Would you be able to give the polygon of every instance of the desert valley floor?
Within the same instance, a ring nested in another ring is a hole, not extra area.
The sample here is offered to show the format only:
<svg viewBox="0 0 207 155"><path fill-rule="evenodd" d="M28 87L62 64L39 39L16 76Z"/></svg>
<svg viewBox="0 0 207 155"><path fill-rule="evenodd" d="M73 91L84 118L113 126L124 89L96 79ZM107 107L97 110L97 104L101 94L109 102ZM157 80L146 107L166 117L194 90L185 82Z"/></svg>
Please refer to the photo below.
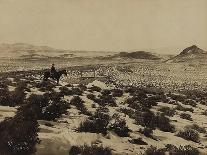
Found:
<svg viewBox="0 0 207 155"><path fill-rule="evenodd" d="M149 155L153 154L160 155L168 154L175 155L179 155L183 154L188 155L207 154L207 94L206 90L207 82L207 71L204 65L194 65L175 63L167 63L152 61L139 61L127 63L107 63L103 65L93 64L89 66L85 65L81 66L65 67L68 73L67 77L63 76L58 86L54 80L42 81L43 70L14 71L1 73L0 94L0 154L5 155L33 154L38 155L74 155L81 154L86 155L90 154L94 155L123 154L135 155L144 154ZM96 68L96 78L80 78L80 69L91 68Z"/></svg>

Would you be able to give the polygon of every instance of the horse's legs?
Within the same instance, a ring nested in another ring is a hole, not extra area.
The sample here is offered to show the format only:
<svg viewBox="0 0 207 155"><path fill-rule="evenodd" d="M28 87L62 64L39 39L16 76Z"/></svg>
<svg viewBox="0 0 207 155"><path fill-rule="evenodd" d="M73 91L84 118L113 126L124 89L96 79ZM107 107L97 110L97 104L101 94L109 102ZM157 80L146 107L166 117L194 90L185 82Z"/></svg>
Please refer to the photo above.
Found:
<svg viewBox="0 0 207 155"><path fill-rule="evenodd" d="M59 84L59 78L57 78L57 84Z"/></svg>

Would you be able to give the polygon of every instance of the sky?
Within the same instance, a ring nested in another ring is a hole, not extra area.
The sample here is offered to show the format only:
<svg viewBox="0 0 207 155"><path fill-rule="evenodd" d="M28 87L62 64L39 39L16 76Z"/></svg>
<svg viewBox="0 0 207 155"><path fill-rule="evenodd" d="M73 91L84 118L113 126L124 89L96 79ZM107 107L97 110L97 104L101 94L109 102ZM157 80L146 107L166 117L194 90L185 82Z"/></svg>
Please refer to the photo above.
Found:
<svg viewBox="0 0 207 155"><path fill-rule="evenodd" d="M28 43L36 45L47 45L55 48L77 50L110 51L121 51L150 50L159 53L178 53L183 49L194 44L207 51L207 0L0 0L0 43Z"/></svg>

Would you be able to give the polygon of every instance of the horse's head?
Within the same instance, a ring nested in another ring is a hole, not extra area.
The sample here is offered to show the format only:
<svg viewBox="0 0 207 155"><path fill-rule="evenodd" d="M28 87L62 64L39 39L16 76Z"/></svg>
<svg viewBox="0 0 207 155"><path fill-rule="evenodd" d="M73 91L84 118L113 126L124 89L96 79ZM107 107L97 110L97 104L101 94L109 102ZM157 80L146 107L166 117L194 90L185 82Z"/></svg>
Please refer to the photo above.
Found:
<svg viewBox="0 0 207 155"><path fill-rule="evenodd" d="M67 71L66 70L62 70L62 72L66 77L67 75Z"/></svg>

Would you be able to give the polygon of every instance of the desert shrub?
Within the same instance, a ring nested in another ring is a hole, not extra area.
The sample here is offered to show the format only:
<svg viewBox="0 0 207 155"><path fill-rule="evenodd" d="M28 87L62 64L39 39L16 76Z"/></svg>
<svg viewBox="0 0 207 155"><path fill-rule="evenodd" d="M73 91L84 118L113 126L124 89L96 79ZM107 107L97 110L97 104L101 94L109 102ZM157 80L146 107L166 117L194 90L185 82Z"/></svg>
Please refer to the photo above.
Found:
<svg viewBox="0 0 207 155"><path fill-rule="evenodd" d="M201 99L200 104L205 105L207 106L207 104L206 100L202 100Z"/></svg>
<svg viewBox="0 0 207 155"><path fill-rule="evenodd" d="M183 107L183 106L179 104L179 105L176 106L176 108L177 110L187 112L185 111L193 112L195 110L192 108Z"/></svg>
<svg viewBox="0 0 207 155"><path fill-rule="evenodd" d="M195 101L191 99L188 99L184 101L183 104L187 105L191 105L192 107L196 107L197 105L196 101Z"/></svg>
<svg viewBox="0 0 207 155"><path fill-rule="evenodd" d="M93 101L97 103L101 106L105 106L108 105L113 106L117 106L116 101L113 97L112 95L106 95L104 92L103 94L99 96L100 97L96 99Z"/></svg>
<svg viewBox="0 0 207 155"><path fill-rule="evenodd" d="M162 99L160 99L156 98L156 96L152 96L145 99L146 100L141 100L143 103L144 105L144 103L148 105L147 107L151 108L153 106L157 106L158 103L156 103Z"/></svg>
<svg viewBox="0 0 207 155"><path fill-rule="evenodd" d="M200 126L196 124L191 124L193 125L186 126L186 128L189 128L197 131L201 133L206 133L206 131L205 127L200 127Z"/></svg>
<svg viewBox="0 0 207 155"><path fill-rule="evenodd" d="M90 93L91 94L87 94L87 98L91 100L95 100L96 96L94 94Z"/></svg>
<svg viewBox="0 0 207 155"><path fill-rule="evenodd" d="M91 86L89 90L92 91L101 92L102 89L100 87L96 86L92 86L92 88Z"/></svg>
<svg viewBox="0 0 207 155"><path fill-rule="evenodd" d="M167 99L165 95L163 94L164 95L155 94L157 95L150 96L149 95L148 100L154 103L157 102L167 102Z"/></svg>
<svg viewBox="0 0 207 155"><path fill-rule="evenodd" d="M89 90L93 92L93 91L100 92L101 92L102 89L100 87L96 86L92 86L92 88L91 86Z"/></svg>
<svg viewBox="0 0 207 155"><path fill-rule="evenodd" d="M59 98L52 95L53 96L47 95L35 95L33 94L28 98L27 103L28 105L33 106L31 107L35 110L35 114L37 118L37 119L50 120L54 120L55 118L59 118L62 114L66 114L69 107L68 103L67 103ZM21 106L20 109L22 108Z"/></svg>
<svg viewBox="0 0 207 155"><path fill-rule="evenodd" d="M83 85L85 84L80 84L79 83L78 88L80 88L81 91L86 91L87 90L87 86Z"/></svg>
<svg viewBox="0 0 207 155"><path fill-rule="evenodd" d="M146 87L140 89L145 93L148 94L158 95L162 95L160 96L164 95L164 91L160 88L150 86L146 86Z"/></svg>
<svg viewBox="0 0 207 155"><path fill-rule="evenodd" d="M82 113L87 115L91 115L91 114L87 109L84 104L84 102L79 96L75 96L71 99L70 104L71 104L75 106L76 106L76 108L82 112Z"/></svg>
<svg viewBox="0 0 207 155"><path fill-rule="evenodd" d="M128 137L129 136L129 132L131 131L126 124L126 121L124 119L116 118L114 123L109 126L109 129L115 132L118 136L123 137Z"/></svg>
<svg viewBox="0 0 207 155"><path fill-rule="evenodd" d="M78 129L79 132L86 132L99 133L106 134L107 130L107 126L108 126L110 119L110 115L109 117L108 110L106 108L100 107L99 107L93 116L91 116L83 122L80 125Z"/></svg>
<svg viewBox="0 0 207 155"><path fill-rule="evenodd" d="M39 90L44 92L47 91L53 91L53 87L54 89L56 85L55 84L50 82L51 81L43 81L41 82L36 84L36 87L40 89Z"/></svg>
<svg viewBox="0 0 207 155"><path fill-rule="evenodd" d="M82 95L83 93L83 91L79 88L72 87L71 91L72 89L72 94L75 95Z"/></svg>
<svg viewBox="0 0 207 155"><path fill-rule="evenodd" d="M96 104L92 104L91 106L92 108L96 108L97 107Z"/></svg>
<svg viewBox="0 0 207 155"><path fill-rule="evenodd" d="M140 145L149 145L147 143L142 140L142 138L135 138L137 139L133 139L129 140L130 143Z"/></svg>
<svg viewBox="0 0 207 155"><path fill-rule="evenodd" d="M198 155L200 154L198 149L193 147L189 145L176 147L176 146L169 144L167 145L166 146L166 150L168 150L169 154L170 155Z"/></svg>
<svg viewBox="0 0 207 155"><path fill-rule="evenodd" d="M186 127L183 131L179 131L177 135L177 136L182 138L188 140L195 142L199 142L199 133L193 129L187 128Z"/></svg>
<svg viewBox="0 0 207 155"><path fill-rule="evenodd" d="M207 116L207 110L203 111L205 112L202 112L203 115Z"/></svg>
<svg viewBox="0 0 207 155"><path fill-rule="evenodd" d="M180 116L180 118L192 121L191 115L186 113L181 113Z"/></svg>
<svg viewBox="0 0 207 155"><path fill-rule="evenodd" d="M174 116L176 111L174 111L176 110L168 107L163 107L158 110L163 113L163 114L171 117Z"/></svg>
<svg viewBox="0 0 207 155"><path fill-rule="evenodd" d="M112 96L115 97L119 97L123 96L123 90L119 89L113 89L112 92Z"/></svg>
<svg viewBox="0 0 207 155"><path fill-rule="evenodd" d="M69 84L64 85L67 87L73 87L73 85L69 83Z"/></svg>
<svg viewBox="0 0 207 155"><path fill-rule="evenodd" d="M10 95L10 101L11 99L10 103L11 102L15 105L20 105L24 103L26 96L25 89L22 89L22 87L17 87L14 91L10 93L11 97Z"/></svg>
<svg viewBox="0 0 207 155"><path fill-rule="evenodd" d="M25 155L34 153L35 151L35 146L39 141L37 136L38 128L38 123L36 119L36 112L32 105L26 105L19 109L18 110L16 115L12 118L8 118L4 120L4 121L0 123L0 135L1 139L0 144L0 154L10 154L14 155L25 154Z"/></svg>
<svg viewBox="0 0 207 155"><path fill-rule="evenodd" d="M149 98L144 98L140 97L140 98L136 96L134 96L134 97L126 99L125 103L126 103L127 105L128 103L130 108L142 111L148 111L152 106L156 106L157 104L158 103L153 100Z"/></svg>
<svg viewBox="0 0 207 155"><path fill-rule="evenodd" d="M168 93L167 96L171 97L171 99L182 102L186 101L184 100L187 99L186 95L180 94Z"/></svg>
<svg viewBox="0 0 207 155"><path fill-rule="evenodd" d="M64 96L61 92L57 92L53 91L51 92L46 92L43 96L47 99L53 101L57 101L57 102L61 100Z"/></svg>
<svg viewBox="0 0 207 155"><path fill-rule="evenodd" d="M94 144L90 145L92 146L83 145L85 146L72 146L70 150L69 155L81 155L79 154L84 155L112 155L112 153L111 149L107 148L105 148L102 146L98 146Z"/></svg>
<svg viewBox="0 0 207 155"><path fill-rule="evenodd" d="M0 104L6 106L13 106L11 107L18 105L24 104L24 103L26 96L26 92L25 94L24 89L20 89L18 86L14 91L11 92L7 89L0 89Z"/></svg>
<svg viewBox="0 0 207 155"><path fill-rule="evenodd" d="M132 86L128 86L130 87L125 87L124 90L125 93L130 93L128 94L132 95L136 92L137 88Z"/></svg>
<svg viewBox="0 0 207 155"><path fill-rule="evenodd" d="M47 106L42 108L41 119L45 120L49 120L50 121L56 119L54 118L59 118L62 114L66 114L67 112L68 106L69 108L68 104L62 101L58 101L60 102L53 102L51 103Z"/></svg>
<svg viewBox="0 0 207 155"><path fill-rule="evenodd" d="M62 94L67 96L68 95L72 95L72 89L71 91L68 87L64 86L59 88L60 89L60 93L62 93Z"/></svg>
<svg viewBox="0 0 207 155"><path fill-rule="evenodd" d="M163 131L166 132L174 132L175 131L175 127L171 124L170 123L170 119L163 114L159 114L156 116L157 120L157 128L158 128Z"/></svg>
<svg viewBox="0 0 207 155"><path fill-rule="evenodd" d="M104 96L110 95L112 93L111 90L107 89L105 89L101 91L101 94Z"/></svg>
<svg viewBox="0 0 207 155"><path fill-rule="evenodd" d="M135 119L136 123L143 126L144 127L148 127L154 129L156 128L156 125L157 119L154 113L149 110L148 111L142 112L135 112L136 114Z"/></svg>
<svg viewBox="0 0 207 155"><path fill-rule="evenodd" d="M153 131L151 128L146 127L142 129L141 128L139 132L143 134L147 137L152 137Z"/></svg>
<svg viewBox="0 0 207 155"><path fill-rule="evenodd" d="M134 118L135 116L135 111L133 109L126 107L128 108L122 108L118 109L119 112L124 113L124 114L129 116L130 118Z"/></svg>
<svg viewBox="0 0 207 155"><path fill-rule="evenodd" d="M1 80L0 85L0 89L8 89L8 82L7 84L6 80L4 80L0 79Z"/></svg>
<svg viewBox="0 0 207 155"><path fill-rule="evenodd" d="M146 150L144 154L145 155L165 155L165 151L162 149L157 149L156 147L152 146Z"/></svg>

